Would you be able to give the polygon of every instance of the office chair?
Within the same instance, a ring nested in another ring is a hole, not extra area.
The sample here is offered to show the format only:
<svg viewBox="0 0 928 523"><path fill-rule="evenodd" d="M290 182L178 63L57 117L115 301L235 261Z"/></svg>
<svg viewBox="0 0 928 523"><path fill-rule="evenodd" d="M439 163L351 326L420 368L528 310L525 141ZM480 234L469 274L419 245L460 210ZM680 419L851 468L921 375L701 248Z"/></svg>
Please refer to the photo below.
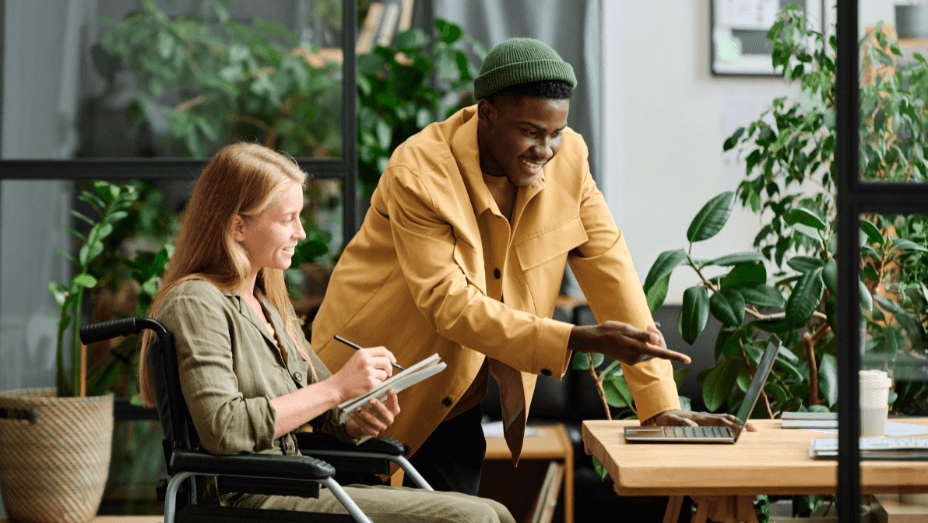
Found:
<svg viewBox="0 0 928 523"><path fill-rule="evenodd" d="M200 448L199 439L181 392L173 336L160 322L147 318L127 318L80 327L80 339L85 344L120 336L139 333L144 329L152 330L157 338L149 347L148 355L159 416L165 437L163 444L164 456L170 478L164 491L165 510L164 523L204 521L215 522L241 522L313 521L330 522L353 521L366 523L370 521L334 479L336 472L390 474L390 462L394 462L423 489L433 490L403 455L406 449L403 444L390 438L373 438L358 446L343 442L332 436L316 433L298 433L297 440L303 456L269 455L262 454L214 455ZM239 493L297 496L309 498L318 497L320 484L329 489L349 514L323 514L294 511L238 508L198 503L196 476L216 476L220 493L234 492ZM326 462L308 455L326 456Z"/></svg>

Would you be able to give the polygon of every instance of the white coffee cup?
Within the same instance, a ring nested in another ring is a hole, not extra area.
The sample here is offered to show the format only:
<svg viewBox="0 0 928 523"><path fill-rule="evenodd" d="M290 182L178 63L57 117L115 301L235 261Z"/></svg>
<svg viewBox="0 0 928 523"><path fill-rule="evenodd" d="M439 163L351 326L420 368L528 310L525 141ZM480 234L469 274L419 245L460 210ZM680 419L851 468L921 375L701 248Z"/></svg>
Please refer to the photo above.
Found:
<svg viewBox="0 0 928 523"><path fill-rule="evenodd" d="M888 393L891 385L891 381L886 372L878 370L860 370L859 375L860 383L861 437L870 437L883 436L888 415Z"/></svg>

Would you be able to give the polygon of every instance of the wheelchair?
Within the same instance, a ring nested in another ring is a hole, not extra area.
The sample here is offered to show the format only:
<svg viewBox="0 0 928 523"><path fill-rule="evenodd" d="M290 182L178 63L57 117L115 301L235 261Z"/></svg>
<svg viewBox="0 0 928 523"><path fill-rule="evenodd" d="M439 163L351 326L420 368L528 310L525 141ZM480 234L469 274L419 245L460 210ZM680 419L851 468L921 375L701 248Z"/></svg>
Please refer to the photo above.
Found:
<svg viewBox="0 0 928 523"><path fill-rule="evenodd" d="M422 489L433 490L403 455L408 451L403 444L391 438L377 437L356 446L320 433L296 433L301 456L250 454L214 456L200 447L197 433L181 392L173 336L161 323L154 319L134 317L83 326L79 330L81 341L85 344L131 334L138 334L145 329L153 330L157 339L149 346L148 357L157 403L157 410L164 434L163 450L169 478L162 486L164 498L164 523L181 523L208 522L212 523L302 521L334 522L351 521L366 523L371 521L359 508L335 479L336 473L368 474L372 477L390 473L391 462L395 463ZM230 507L204 503L198 496L196 477L216 476L219 492L293 496L317 498L321 487L328 488L349 514L323 514L310 512Z"/></svg>

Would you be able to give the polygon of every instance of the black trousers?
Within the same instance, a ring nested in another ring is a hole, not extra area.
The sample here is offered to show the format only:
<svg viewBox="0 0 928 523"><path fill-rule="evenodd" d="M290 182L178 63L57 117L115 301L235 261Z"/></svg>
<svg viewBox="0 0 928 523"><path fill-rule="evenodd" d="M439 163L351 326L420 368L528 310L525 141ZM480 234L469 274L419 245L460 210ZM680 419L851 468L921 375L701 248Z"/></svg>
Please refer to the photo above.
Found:
<svg viewBox="0 0 928 523"><path fill-rule="evenodd" d="M479 489L482 465L486 454L486 442L481 424L482 418L482 411L479 404L473 408L449 420L442 422L410 459L411 463L436 491L453 491L477 496ZM404 479L404 486L416 486L407 475Z"/></svg>

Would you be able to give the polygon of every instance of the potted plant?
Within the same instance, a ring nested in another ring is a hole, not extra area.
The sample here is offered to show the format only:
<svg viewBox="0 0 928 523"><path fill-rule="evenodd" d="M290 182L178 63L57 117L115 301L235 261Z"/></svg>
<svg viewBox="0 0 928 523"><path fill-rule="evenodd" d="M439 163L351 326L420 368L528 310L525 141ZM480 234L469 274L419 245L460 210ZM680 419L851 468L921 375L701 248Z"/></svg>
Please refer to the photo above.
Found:
<svg viewBox="0 0 928 523"><path fill-rule="evenodd" d="M48 286L61 312L57 320L57 388L29 389L0 392L0 474L0 486L6 511L12 520L27 522L35 521L76 523L90 521L96 514L107 478L113 430L113 394L86 396L84 374L85 350L77 335L81 322L84 291L97 286L97 280L87 272L90 265L103 251L103 242L113 231L116 224L127 216L127 211L137 195L133 187L121 187L97 180L92 191L85 189L78 198L90 205L99 215L98 222L77 211L70 211L75 217L92 225L87 236L69 227L81 244L77 257L57 251L75 265L75 274L65 286L51 281ZM66 349L71 355L71 373L68 377L65 356ZM65 339L70 328L72 340Z"/></svg>
<svg viewBox="0 0 928 523"><path fill-rule="evenodd" d="M460 26L438 18L434 23L436 36L432 37L420 29L413 28L396 35L389 47L378 45L370 53L359 55L357 80L358 98L358 179L365 196L369 198L376 186L394 149L411 136L433 122L442 120L462 108L473 103L472 83L480 68L460 47L465 41L481 62L489 51L483 44L463 32Z"/></svg>
<svg viewBox="0 0 928 523"><path fill-rule="evenodd" d="M713 315L724 325L715 342L715 365L699 374L706 410L734 412L740 405L767 336L774 332L784 342L754 416L774 418L787 411L833 411L837 400L836 285L835 236L835 40L806 28L803 12L793 4L783 9L769 32L773 62L788 81L800 83L801 93L796 101L778 97L759 119L735 131L724 143L723 150L739 150L746 165L745 177L736 190L723 193L706 203L689 224L683 248L663 252L650 269L643 285L652 313L664 302L672 272L682 266L695 272L701 282L684 291L679 327L685 341L693 344ZM861 323L865 336L863 365L890 371L896 381L890 399L892 413L925 414L928 410L928 367L922 364L928 355L928 215L895 216L870 214L860 217L861 258L860 267ZM928 95L928 61L915 53L916 65L900 69L893 67L903 56L897 44L887 38L878 24L876 32L861 42L863 61L880 71L860 87L860 179L872 181L928 182L926 99ZM764 225L756 236L753 250L710 259L699 258L698 244L718 234L738 203L761 217ZM606 404L621 407L630 406L631 397L618 368L611 367L597 375ZM802 497L800 513L815 511L825 497Z"/></svg>

